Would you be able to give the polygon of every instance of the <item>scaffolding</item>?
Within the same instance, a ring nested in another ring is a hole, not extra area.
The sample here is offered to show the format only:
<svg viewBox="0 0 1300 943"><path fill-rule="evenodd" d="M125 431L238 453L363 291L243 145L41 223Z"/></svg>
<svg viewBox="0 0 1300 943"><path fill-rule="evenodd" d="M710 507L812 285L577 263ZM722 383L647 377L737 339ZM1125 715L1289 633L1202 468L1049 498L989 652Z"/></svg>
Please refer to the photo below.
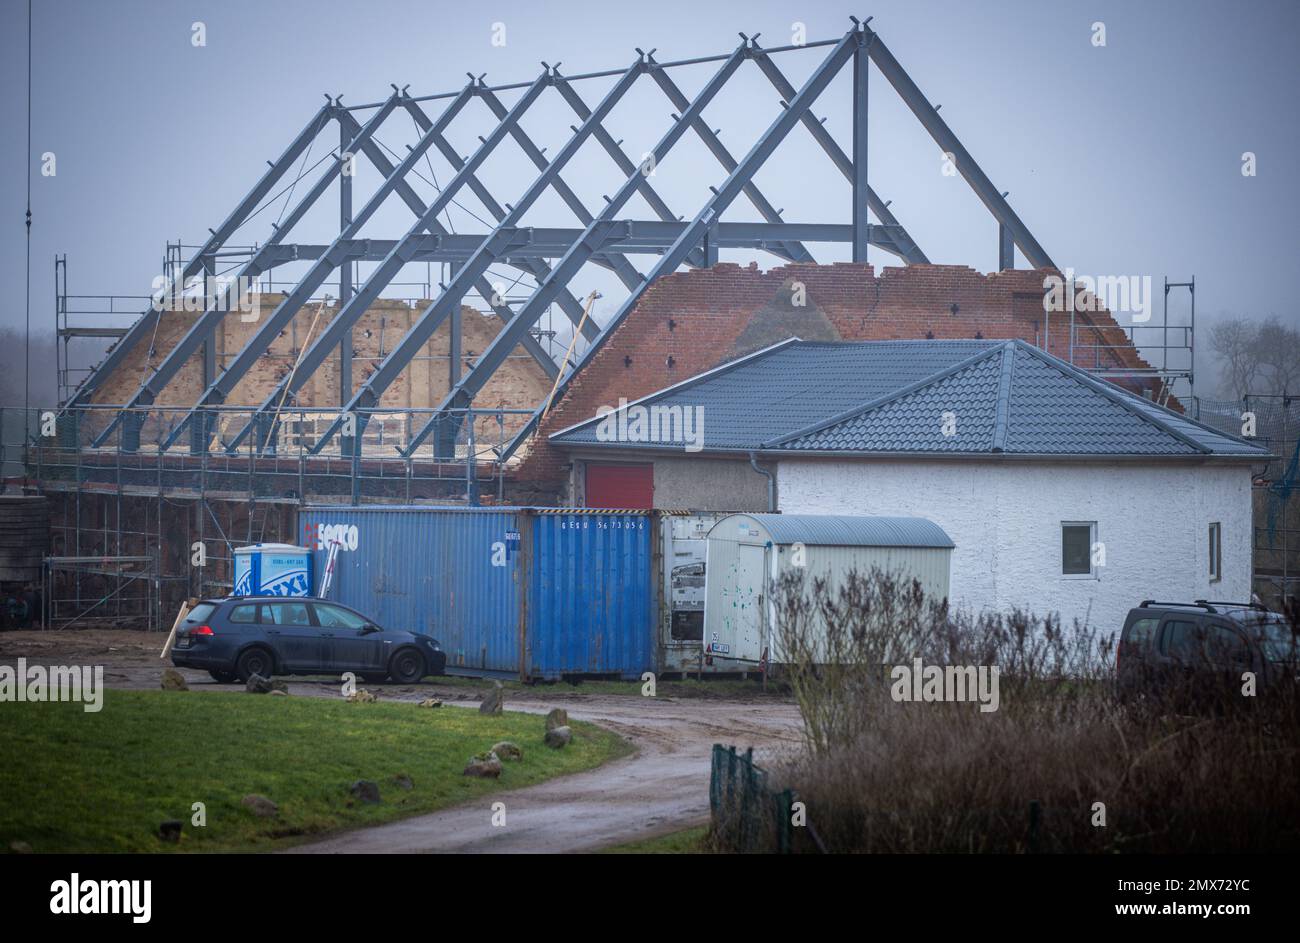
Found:
<svg viewBox="0 0 1300 943"><path fill-rule="evenodd" d="M143 627L152 632L161 625L161 586L156 555L141 556L51 556L44 559L42 591L42 625L48 629L63 629L74 624L80 627Z"/></svg>
<svg viewBox="0 0 1300 943"><path fill-rule="evenodd" d="M1120 325L1121 333L1111 338L1086 317L1081 318L1072 306L1068 313L1068 361L1099 376L1119 382L1134 380L1143 393L1163 406L1173 401L1186 404L1195 396L1195 278L1185 282L1171 282L1164 276L1159 322L1145 323L1134 318L1128 325ZM1175 314L1175 321L1171 321L1169 303L1171 290L1185 289L1189 295L1185 324ZM1145 358L1145 364L1139 366L1130 359L1135 351ZM1046 321L1049 333L1051 316L1049 311Z"/></svg>

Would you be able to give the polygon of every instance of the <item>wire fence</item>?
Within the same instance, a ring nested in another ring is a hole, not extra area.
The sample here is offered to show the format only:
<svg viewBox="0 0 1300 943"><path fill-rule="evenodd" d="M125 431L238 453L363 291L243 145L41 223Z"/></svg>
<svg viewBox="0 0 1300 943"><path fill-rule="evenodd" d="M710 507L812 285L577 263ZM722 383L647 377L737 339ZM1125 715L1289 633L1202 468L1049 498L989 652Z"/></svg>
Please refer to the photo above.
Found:
<svg viewBox="0 0 1300 943"><path fill-rule="evenodd" d="M794 820L794 794L790 789L776 790L769 788L769 774L754 761L752 748L739 755L735 746L725 747L716 743L713 747L710 783L710 804L713 839L722 850L737 852L774 852L787 854L792 851Z"/></svg>

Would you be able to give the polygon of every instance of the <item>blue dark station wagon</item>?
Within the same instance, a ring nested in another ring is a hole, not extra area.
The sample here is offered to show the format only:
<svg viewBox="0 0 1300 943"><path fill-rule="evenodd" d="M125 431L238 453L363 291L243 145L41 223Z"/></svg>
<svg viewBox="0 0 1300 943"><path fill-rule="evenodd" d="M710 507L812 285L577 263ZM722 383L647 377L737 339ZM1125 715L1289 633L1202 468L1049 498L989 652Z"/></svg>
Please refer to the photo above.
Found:
<svg viewBox="0 0 1300 943"><path fill-rule="evenodd" d="M360 613L338 603L315 598L285 598L261 596L201 600L189 613L178 629L171 656L174 666L208 671L219 682L245 681L252 675L332 674L350 671L373 683L390 678L397 683L412 683L428 675L444 674L447 657L436 639L404 631L384 629Z"/></svg>

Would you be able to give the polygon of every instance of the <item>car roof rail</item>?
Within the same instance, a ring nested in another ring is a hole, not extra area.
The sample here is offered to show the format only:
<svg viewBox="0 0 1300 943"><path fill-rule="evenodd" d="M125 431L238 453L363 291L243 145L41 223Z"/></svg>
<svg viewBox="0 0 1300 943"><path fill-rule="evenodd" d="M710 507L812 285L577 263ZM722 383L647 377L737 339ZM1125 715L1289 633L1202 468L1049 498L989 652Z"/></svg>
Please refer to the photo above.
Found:
<svg viewBox="0 0 1300 943"><path fill-rule="evenodd" d="M1200 608L1212 613L1217 613L1217 610L1208 602L1204 600L1198 600L1190 603L1186 602L1177 602L1150 600L1143 600L1139 608L1171 607L1194 608Z"/></svg>
<svg viewBox="0 0 1300 943"><path fill-rule="evenodd" d="M1214 601L1202 600L1196 600L1200 604L1249 609L1266 612L1270 611L1263 603L1254 602Z"/></svg>

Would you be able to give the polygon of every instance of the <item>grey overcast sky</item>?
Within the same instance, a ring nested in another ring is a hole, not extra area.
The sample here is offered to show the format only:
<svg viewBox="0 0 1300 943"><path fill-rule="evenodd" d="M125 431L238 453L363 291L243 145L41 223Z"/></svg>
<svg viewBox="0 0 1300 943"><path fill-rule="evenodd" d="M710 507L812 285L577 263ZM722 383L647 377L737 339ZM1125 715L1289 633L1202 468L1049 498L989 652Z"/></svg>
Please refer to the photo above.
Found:
<svg viewBox="0 0 1300 943"><path fill-rule="evenodd" d="M343 94L345 105L379 101L395 82L417 94L457 90L471 70L493 83L528 82L547 60L569 74L627 67L639 45L663 61L729 52L743 30L771 46L788 44L798 22L811 40L839 37L849 26L848 14L864 15L907 70L1057 263L1081 273L1198 279L1198 314L1277 315L1295 324L1297 174L1300 2L1134 2L834 2L419 2L408 0L35 0L32 155L26 155L26 1L0 0L0 113L4 133L0 327L23 325L25 176L32 184L32 325L44 334L53 328L53 257L67 252L73 293L148 294L168 239L196 243L221 220L322 103L322 93ZM870 180L933 260L991 270L996 264L996 225L961 179L942 176L938 149L873 68L870 125ZM848 187L801 127L755 178L788 222L848 222ZM735 155L743 155L780 108L776 93L751 63L705 115ZM655 185L675 213L691 218L725 173L702 146L689 137L657 169ZM674 109L645 78L607 124L635 160L659 138ZM595 213L622 177L595 144L584 147L565 175ZM536 173L510 141L484 167L481 176L503 204L521 195ZM554 156L575 118L552 89L522 124ZM846 149L851 125L847 68L815 108ZM485 107L472 102L447 135L466 156L493 124ZM339 210L332 192L290 241L327 241ZM363 234L396 237L409 228L411 215L394 199ZM481 231L482 206L466 193L444 220L459 231ZM777 57L790 79L800 85L827 51L809 49ZM549 195L525 219L536 225L575 225L564 205ZM378 137L396 152L415 139L409 119L396 114ZM595 271L573 282L575 295L602 288L601 315L621 301ZM231 242L263 241L282 206L276 203ZM689 97L713 74L709 64L671 73ZM577 86L593 106L612 80L590 80ZM358 169L358 207L378 176ZM312 149L313 163L338 141L332 128ZM452 172L436 159L421 172L444 183ZM842 247L815 246L820 261L845 259ZM750 206L738 201L725 219L756 219ZM1242 175L1243 152L1256 154L1257 176ZM41 176L41 156L55 154L57 174ZM205 24L206 46L193 44L194 23ZM1096 23L1105 24L1105 46L1093 45ZM872 250L875 265L895 264L891 256ZM722 258L745 262L756 256L736 251ZM638 200L626 215L651 216Z"/></svg>

